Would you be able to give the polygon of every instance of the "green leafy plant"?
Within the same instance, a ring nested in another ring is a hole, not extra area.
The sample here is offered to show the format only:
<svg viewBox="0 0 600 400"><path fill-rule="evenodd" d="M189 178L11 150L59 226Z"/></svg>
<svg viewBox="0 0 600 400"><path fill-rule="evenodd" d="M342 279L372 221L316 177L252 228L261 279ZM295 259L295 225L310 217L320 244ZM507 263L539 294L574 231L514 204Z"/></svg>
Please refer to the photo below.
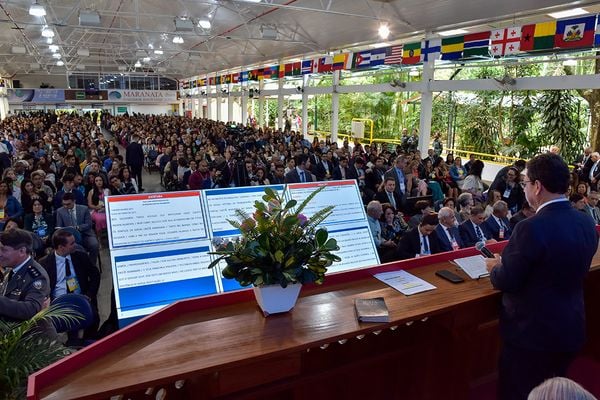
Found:
<svg viewBox="0 0 600 400"><path fill-rule="evenodd" d="M264 202L256 201L254 205L255 211L251 216L239 209L235 212L240 221L228 220L231 225L240 230L241 236L235 240L222 243L213 254L220 255L208 267L213 268L223 259L227 265L222 272L224 278L237 280L242 286L278 284L285 288L289 283L322 283L327 269L333 262L340 261L340 257L334 254L339 248L335 239L329 238L327 230L317 226L331 214L334 206L328 206L315 213L310 219L301 213L308 204L325 186L313 191L299 206L296 200L285 201L282 195L270 188L265 188Z"/></svg>
<svg viewBox="0 0 600 400"><path fill-rule="evenodd" d="M17 322L8 322L0 319L0 400L24 399L27 377L32 373L45 367L71 353L71 351L60 343L48 339L35 328L42 323L51 323L50 318L55 318L71 324L83 317L72 309L59 306L50 306L37 314L29 320Z"/></svg>

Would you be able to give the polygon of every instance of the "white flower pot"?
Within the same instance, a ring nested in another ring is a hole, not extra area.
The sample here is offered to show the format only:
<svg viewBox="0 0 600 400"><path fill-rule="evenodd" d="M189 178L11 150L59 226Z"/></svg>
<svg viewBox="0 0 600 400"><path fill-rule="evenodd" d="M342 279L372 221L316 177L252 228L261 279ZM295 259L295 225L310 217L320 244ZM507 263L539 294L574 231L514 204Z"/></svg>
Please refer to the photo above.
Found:
<svg viewBox="0 0 600 400"><path fill-rule="evenodd" d="M288 312L294 307L300 292L302 286L299 282L295 284L288 284L287 288L282 288L279 284L271 285L264 285L253 288L257 302L263 312L264 316L277 313Z"/></svg>

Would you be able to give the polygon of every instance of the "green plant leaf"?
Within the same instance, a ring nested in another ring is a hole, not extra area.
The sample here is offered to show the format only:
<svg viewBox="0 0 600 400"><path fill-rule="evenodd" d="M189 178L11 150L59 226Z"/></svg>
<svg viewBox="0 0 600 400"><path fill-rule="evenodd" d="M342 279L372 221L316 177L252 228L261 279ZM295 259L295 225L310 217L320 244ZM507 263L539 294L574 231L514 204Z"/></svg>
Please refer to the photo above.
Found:
<svg viewBox="0 0 600 400"><path fill-rule="evenodd" d="M323 229L319 229L315 234L315 240L317 244L318 247L322 247L325 243L326 242L328 237L328 233L327 230Z"/></svg>

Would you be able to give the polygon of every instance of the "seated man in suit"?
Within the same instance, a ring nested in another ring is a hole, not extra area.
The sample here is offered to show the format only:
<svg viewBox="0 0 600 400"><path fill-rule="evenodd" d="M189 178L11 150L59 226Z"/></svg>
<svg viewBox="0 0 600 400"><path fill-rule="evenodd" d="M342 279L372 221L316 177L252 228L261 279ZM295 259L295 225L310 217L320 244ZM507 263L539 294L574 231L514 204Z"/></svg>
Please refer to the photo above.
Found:
<svg viewBox="0 0 600 400"><path fill-rule="evenodd" d="M75 205L75 199L73 193L65 193L62 199L62 207L56 210L56 228L72 227L81 234L82 244L87 251L92 262L95 266L98 258L99 244L95 233L92 227L92 222L90 213L87 206Z"/></svg>
<svg viewBox="0 0 600 400"><path fill-rule="evenodd" d="M484 223L492 237L494 239L497 241L505 240L509 239L513 229L510 228L510 223L507 217L508 213L508 206L506 202L499 200L494 203L493 208L492 214Z"/></svg>
<svg viewBox="0 0 600 400"><path fill-rule="evenodd" d="M74 236L68 231L64 229L58 229L52 236L52 244L54 251L40 260L41 266L45 269L48 274L50 285L52 300L63 295L70 293L82 294L87 297L90 301L95 318L94 322L86 331L85 337L93 337L98 327L99 321L97 301L97 294L100 284L100 273L87 254L81 251L76 251L76 241Z"/></svg>
<svg viewBox="0 0 600 400"><path fill-rule="evenodd" d="M436 232L439 240L440 248L441 252L456 250L460 248L465 247L456 224L456 216L454 210L448 207L442 207L438 214L439 224L436 228Z"/></svg>
<svg viewBox="0 0 600 400"><path fill-rule="evenodd" d="M435 231L439 222L437 213L431 213L423 217L423 218L418 226L403 235L398 244L398 259L406 259L438 253L440 252L440 246L438 237Z"/></svg>
<svg viewBox="0 0 600 400"><path fill-rule="evenodd" d="M295 157L295 168L289 171L285 176L285 183L293 183L308 182L312 182L312 175L310 171L310 165L309 156L305 154L300 154Z"/></svg>
<svg viewBox="0 0 600 400"><path fill-rule="evenodd" d="M535 215L535 211L530 205L527 201L525 201L522 206L520 211L513 215L510 220L510 226L511 230L514 230L517 223L519 223L519 222Z"/></svg>
<svg viewBox="0 0 600 400"><path fill-rule="evenodd" d="M475 244L482 241L486 243L494 243L495 241L485 225L485 216L484 209L479 205L478 205L471 208L469 219L463 222L459 227L459 231L465 247L475 246Z"/></svg>
<svg viewBox="0 0 600 400"><path fill-rule="evenodd" d="M388 203L397 211L399 211L401 207L401 203L402 199L395 191L395 180L392 176L385 179L383 190L377 192L374 199L382 203Z"/></svg>

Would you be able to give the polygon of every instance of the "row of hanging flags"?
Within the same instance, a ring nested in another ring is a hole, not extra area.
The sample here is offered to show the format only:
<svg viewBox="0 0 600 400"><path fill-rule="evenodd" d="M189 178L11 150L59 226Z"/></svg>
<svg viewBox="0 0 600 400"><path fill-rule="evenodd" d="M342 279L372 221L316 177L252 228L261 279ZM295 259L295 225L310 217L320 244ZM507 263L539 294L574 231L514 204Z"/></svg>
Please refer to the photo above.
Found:
<svg viewBox="0 0 600 400"><path fill-rule="evenodd" d="M411 65L434 60L466 60L481 57L497 57L564 49L600 47L600 25L596 28L597 15L574 18L506 28L445 38L426 39L419 42L410 43L352 53L343 53L313 59L278 65L236 73L198 79L183 82L183 89L260 80L273 79L317 73L326 73L338 70L359 70L384 65Z"/></svg>

